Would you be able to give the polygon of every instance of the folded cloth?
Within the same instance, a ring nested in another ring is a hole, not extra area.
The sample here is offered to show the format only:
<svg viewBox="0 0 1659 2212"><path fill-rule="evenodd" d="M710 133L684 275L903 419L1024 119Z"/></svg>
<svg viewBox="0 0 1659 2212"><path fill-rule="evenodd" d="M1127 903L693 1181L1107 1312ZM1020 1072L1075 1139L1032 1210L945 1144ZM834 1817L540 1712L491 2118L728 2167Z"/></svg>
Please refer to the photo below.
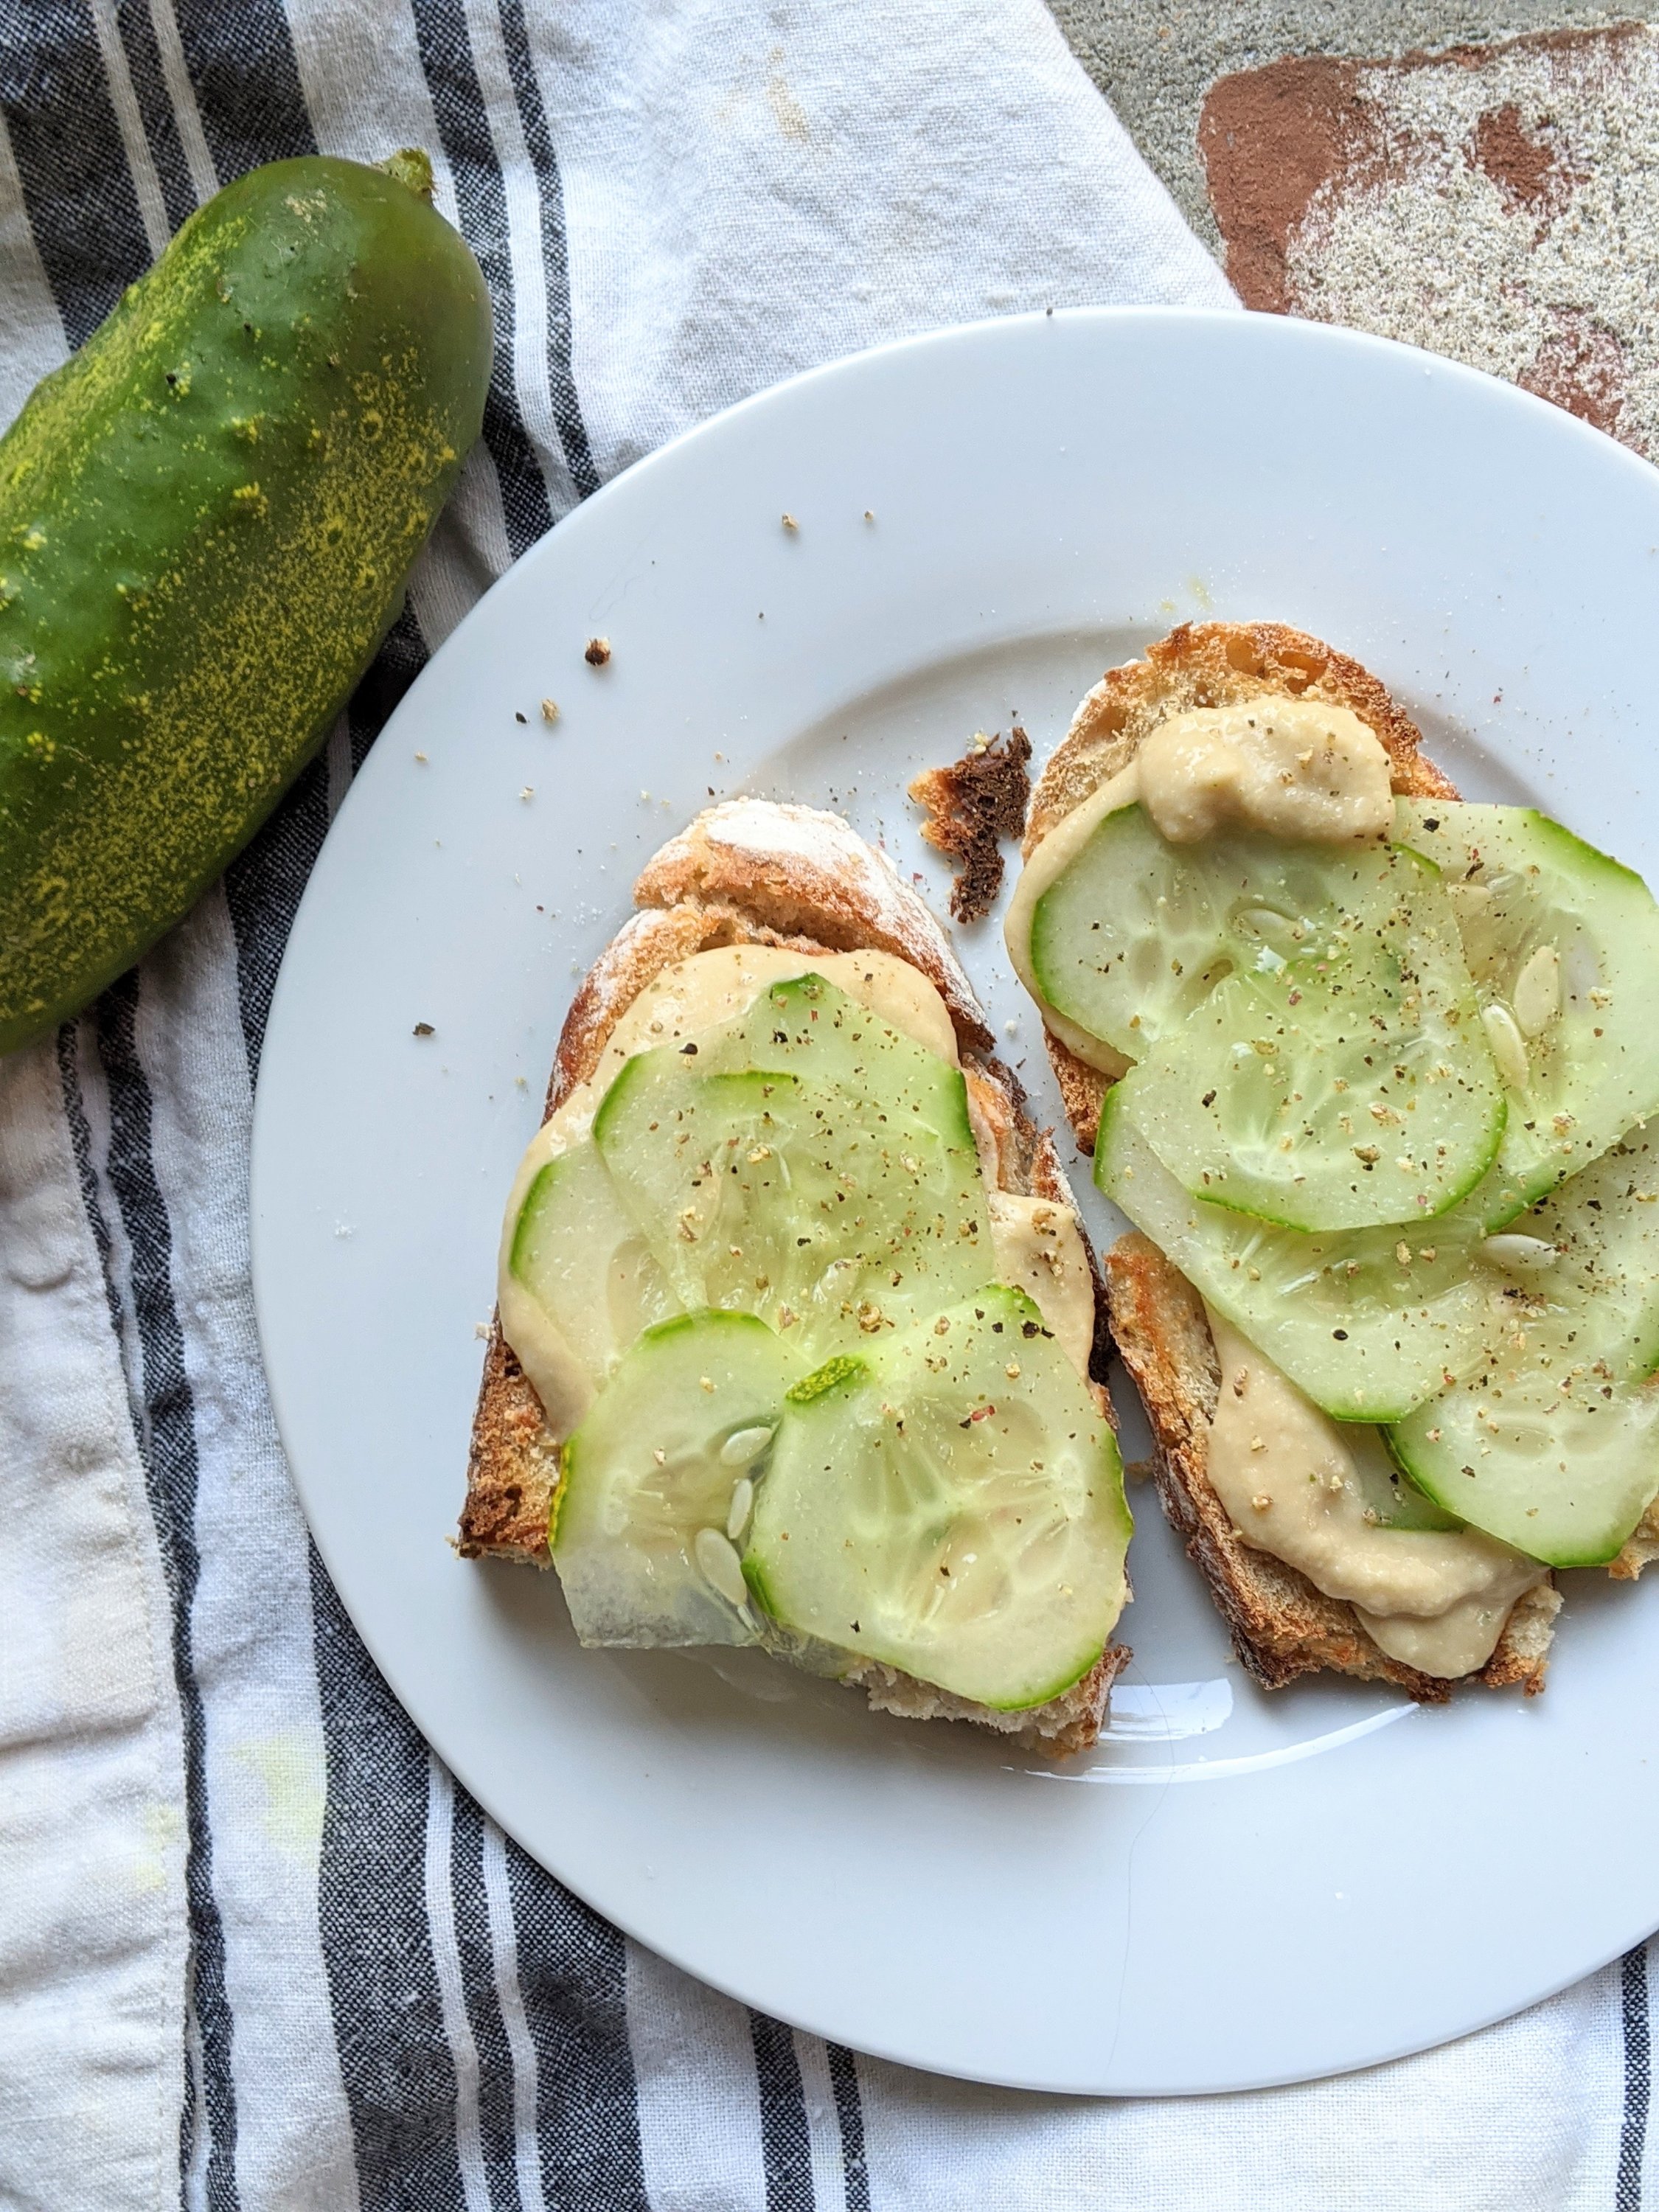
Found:
<svg viewBox="0 0 1659 2212"><path fill-rule="evenodd" d="M418 667L495 574L585 494L670 434L781 376L885 338L981 315L1078 302L1227 303L1224 284L1033 0L68 0L0 12L0 411L89 333L195 204L252 164L317 149L371 161L411 143L434 152L442 210L468 234L492 283L499 347L483 441L376 666L292 796L190 919L58 1038L0 1063L0 2203L62 2212L458 2207L467 2212L920 2212L935 2207L1466 2208L1640 2204L1649 2023L1644 1954L1480 2038L1357 2079L1197 2104L1067 2101L959 2087L854 2057L702 1989L612 1930L520 1851L433 1758L374 1669L307 1540L264 1395L249 1290L246 1186L251 1097L276 964L311 862L356 765Z"/></svg>

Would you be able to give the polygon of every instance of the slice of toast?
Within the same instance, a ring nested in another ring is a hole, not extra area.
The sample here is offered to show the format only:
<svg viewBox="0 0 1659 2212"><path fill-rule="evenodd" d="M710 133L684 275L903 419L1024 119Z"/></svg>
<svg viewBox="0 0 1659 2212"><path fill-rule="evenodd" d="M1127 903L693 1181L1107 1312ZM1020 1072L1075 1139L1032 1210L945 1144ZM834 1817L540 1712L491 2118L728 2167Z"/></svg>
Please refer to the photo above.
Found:
<svg viewBox="0 0 1659 2212"><path fill-rule="evenodd" d="M1105 1258L1111 1334L1146 1405L1156 1443L1156 1478L1164 1509L1205 1576L1244 1665L1264 1686L1277 1687L1304 1673L1326 1669L1394 1682L1423 1702L1443 1702L1450 1685L1389 1657L1369 1637L1348 1604L1326 1597L1303 1574L1240 1540L1206 1472L1207 1424L1214 1406L1218 1367L1207 1321L1199 1296L1149 1239L1137 1233L1122 1237ZM1389 754L1396 794L1455 799L1456 787L1422 754L1420 733L1376 678L1357 662L1309 635L1276 623L1183 623L1137 661L1110 671L1084 700L1033 793L1024 850L1027 859L1047 831L1127 764L1150 732L1170 714L1272 695L1314 697L1347 708L1374 731ZM1559 1594L1545 1583L1518 1599L1493 1656L1474 1678L1493 1687L1521 1683L1530 1694L1541 1688ZM1103 1101L1113 1079L1085 1063L1047 1030L1047 1048L1079 1147L1092 1152ZM1622 1571L1632 1573L1659 1551L1659 1521L1651 1547Z"/></svg>
<svg viewBox="0 0 1659 2212"><path fill-rule="evenodd" d="M1074 1201L1050 1137L1032 1126L1018 1079L993 1054L993 1036L967 978L931 911L887 860L836 815L746 799L709 809L648 860L634 889L639 909L606 947L577 992L560 1037L544 1112L550 1115L596 1070L615 1024L646 986L669 966L708 947L747 942L799 951L805 962L830 951L881 951L906 960L939 990L956 1030L979 1143L1001 1189L1048 1198L1075 1213ZM560 1472L560 1444L495 1316L491 1330L473 1430L459 1545L461 1553L549 1565L548 1524ZM1078 1683L1042 1707L1007 1714L974 1704L876 1662L860 1662L842 1680L865 1691L872 1707L907 1717L965 1719L1054 1757L1092 1745L1103 1723L1111 1684L1129 1653L1113 1645ZM1095 1283L1097 1323L1091 1382L1102 1412L1111 1418L1103 1380L1108 1345L1103 1286L1085 1236Z"/></svg>

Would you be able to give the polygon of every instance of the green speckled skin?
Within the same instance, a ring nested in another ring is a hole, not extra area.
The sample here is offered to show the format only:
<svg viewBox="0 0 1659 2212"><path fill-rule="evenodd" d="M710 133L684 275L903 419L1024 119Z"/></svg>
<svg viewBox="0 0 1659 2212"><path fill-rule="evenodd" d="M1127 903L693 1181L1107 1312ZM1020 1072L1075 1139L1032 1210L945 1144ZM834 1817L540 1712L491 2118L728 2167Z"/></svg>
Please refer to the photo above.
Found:
<svg viewBox="0 0 1659 2212"><path fill-rule="evenodd" d="M399 175L313 156L252 171L199 210L80 353L40 384L0 445L0 1052L21 1047L83 1006L185 913L252 832L327 730L397 613L405 578L480 428L492 347L488 290L466 244Z"/></svg>

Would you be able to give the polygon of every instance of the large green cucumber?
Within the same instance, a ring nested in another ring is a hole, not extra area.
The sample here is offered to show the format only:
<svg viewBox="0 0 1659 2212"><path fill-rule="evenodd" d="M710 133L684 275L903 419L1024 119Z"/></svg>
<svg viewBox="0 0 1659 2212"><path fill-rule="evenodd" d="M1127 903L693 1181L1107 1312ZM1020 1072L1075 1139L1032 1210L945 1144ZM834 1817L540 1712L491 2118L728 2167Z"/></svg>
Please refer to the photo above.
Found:
<svg viewBox="0 0 1659 2212"><path fill-rule="evenodd" d="M258 825L331 724L396 615L406 576L480 428L492 346L488 293L472 253L428 202L424 156L398 156L390 172L316 156L263 167L229 185L193 216L81 351L40 384L0 445L0 1051L22 1045L85 1003L183 915Z"/></svg>

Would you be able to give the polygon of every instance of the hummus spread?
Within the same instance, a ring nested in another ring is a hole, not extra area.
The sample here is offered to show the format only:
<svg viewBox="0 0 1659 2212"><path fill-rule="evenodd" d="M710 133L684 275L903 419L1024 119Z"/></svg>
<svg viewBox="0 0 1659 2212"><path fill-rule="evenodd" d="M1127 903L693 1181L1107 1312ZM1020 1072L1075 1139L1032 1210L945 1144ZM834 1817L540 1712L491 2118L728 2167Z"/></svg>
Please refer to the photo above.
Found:
<svg viewBox="0 0 1659 2212"><path fill-rule="evenodd" d="M1387 1494L1390 1470L1380 1435L1370 1426L1336 1424L1304 1398L1276 1368L1218 1315L1209 1312L1220 1369L1219 1395L1208 1437L1208 1478L1243 1540L1297 1569L1325 1595L1352 1604L1364 1627L1384 1652L1431 1675L1455 1678L1484 1664L1496 1646L1516 1598L1546 1577L1547 1569L1477 1530L1407 1530L1384 1526L1371 1499Z"/></svg>
<svg viewBox="0 0 1659 2212"><path fill-rule="evenodd" d="M1385 834L1393 823L1389 757L1373 731L1349 709L1314 700L1264 697L1237 705L1191 710L1160 723L1142 744L1133 764L1139 772L1140 799L1161 835L1172 843L1197 842L1231 831L1258 832L1291 842L1343 842Z"/></svg>
<svg viewBox="0 0 1659 2212"><path fill-rule="evenodd" d="M1094 1335L1096 1312L1093 1279L1081 1232L1070 1207L1050 1200L992 1189L987 1201L999 1281L1024 1291L1036 1304L1060 1351L1085 1381Z"/></svg>

